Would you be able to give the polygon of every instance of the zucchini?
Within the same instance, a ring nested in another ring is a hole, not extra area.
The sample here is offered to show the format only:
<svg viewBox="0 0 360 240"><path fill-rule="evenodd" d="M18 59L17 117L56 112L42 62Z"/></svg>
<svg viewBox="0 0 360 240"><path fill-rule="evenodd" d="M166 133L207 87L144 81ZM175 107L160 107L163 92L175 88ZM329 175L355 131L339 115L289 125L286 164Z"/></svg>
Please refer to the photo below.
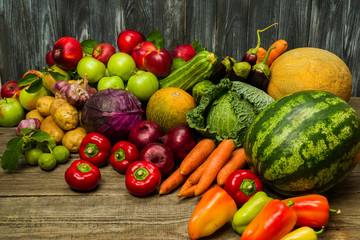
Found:
<svg viewBox="0 0 360 240"><path fill-rule="evenodd" d="M172 72L165 78L159 81L160 88L170 87L174 87L179 88L186 91L190 90L195 84L205 79L210 73L217 60L216 54L206 51L201 51L190 60Z"/></svg>

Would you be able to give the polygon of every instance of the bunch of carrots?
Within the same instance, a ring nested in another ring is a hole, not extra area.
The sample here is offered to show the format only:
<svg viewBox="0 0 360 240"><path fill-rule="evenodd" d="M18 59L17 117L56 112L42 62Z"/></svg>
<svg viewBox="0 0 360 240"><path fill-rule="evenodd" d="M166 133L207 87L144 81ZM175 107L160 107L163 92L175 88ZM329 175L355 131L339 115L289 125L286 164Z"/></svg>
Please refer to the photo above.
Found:
<svg viewBox="0 0 360 240"><path fill-rule="evenodd" d="M188 197L201 195L210 188L216 186L223 186L225 183L229 175L235 170L243 168L246 164L246 157L244 148L235 149L235 145L233 141L229 139L223 141L216 147L215 143L210 139L203 139L197 143L197 144L181 163L179 168L172 173L160 186L159 191L159 195L167 194L171 192L182 184L183 184L177 196L180 197Z"/></svg>

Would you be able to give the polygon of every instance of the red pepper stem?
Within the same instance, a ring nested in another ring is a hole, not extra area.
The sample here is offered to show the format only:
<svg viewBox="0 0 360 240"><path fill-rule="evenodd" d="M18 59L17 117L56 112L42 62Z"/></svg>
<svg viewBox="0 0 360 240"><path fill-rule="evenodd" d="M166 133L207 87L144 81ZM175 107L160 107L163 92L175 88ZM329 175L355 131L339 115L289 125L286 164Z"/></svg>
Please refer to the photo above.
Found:
<svg viewBox="0 0 360 240"><path fill-rule="evenodd" d="M118 149L115 153L115 160L117 161L121 161L125 160L126 157L125 152L124 150L120 148L121 149Z"/></svg>
<svg viewBox="0 0 360 240"><path fill-rule="evenodd" d="M97 155L99 152L99 150L96 144L92 143L88 143L85 147L84 153L89 157L93 157Z"/></svg>
<svg viewBox="0 0 360 240"><path fill-rule="evenodd" d="M89 164L85 163L81 163L77 165L77 169L82 173L86 173L91 171L92 169L92 168Z"/></svg>
<svg viewBox="0 0 360 240"><path fill-rule="evenodd" d="M289 207L295 204L294 203L293 201L289 201L286 205L288 206L286 207Z"/></svg>
<svg viewBox="0 0 360 240"><path fill-rule="evenodd" d="M329 212L332 213L341 214L341 210L339 208L338 210L334 209L329 209Z"/></svg>
<svg viewBox="0 0 360 240"><path fill-rule="evenodd" d="M248 197L255 193L257 189L256 190L256 185L254 180L250 179L244 179L241 184L240 187L241 192L244 194Z"/></svg>
<svg viewBox="0 0 360 240"><path fill-rule="evenodd" d="M321 230L315 232L316 235L318 235L324 232L325 228L326 227L322 226Z"/></svg>
<svg viewBox="0 0 360 240"><path fill-rule="evenodd" d="M140 167L134 171L133 175L136 180L141 181L145 180L149 175L150 174L148 170L147 169L143 167Z"/></svg>

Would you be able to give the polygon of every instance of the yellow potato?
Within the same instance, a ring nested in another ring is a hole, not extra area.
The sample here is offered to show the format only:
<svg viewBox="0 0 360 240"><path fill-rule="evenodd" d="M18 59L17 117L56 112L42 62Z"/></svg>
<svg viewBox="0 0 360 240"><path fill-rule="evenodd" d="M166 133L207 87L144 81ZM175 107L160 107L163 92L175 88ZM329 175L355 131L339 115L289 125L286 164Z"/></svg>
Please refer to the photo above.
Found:
<svg viewBox="0 0 360 240"><path fill-rule="evenodd" d="M53 118L56 124L62 129L66 131L73 129L78 126L79 119L78 114L78 112L75 106L73 106L66 101L64 99L64 102L59 102L57 106L56 103L57 105L56 99L52 105L51 111L51 115Z"/></svg>
<svg viewBox="0 0 360 240"><path fill-rule="evenodd" d="M52 116L47 116L42 122L40 126L40 130L41 130L48 133L51 137L53 137L57 144L61 143L64 135L65 133L55 122Z"/></svg>
<svg viewBox="0 0 360 240"><path fill-rule="evenodd" d="M62 140L62 145L66 147L70 152L74 153L79 151L79 148L81 143L83 139L87 134L86 130L85 129L81 127L78 127L74 129L66 132Z"/></svg>
<svg viewBox="0 0 360 240"><path fill-rule="evenodd" d="M59 98L55 98L55 99L52 103L50 107L50 115L53 115L57 108L62 105L66 103L67 103L67 101L63 99Z"/></svg>
<svg viewBox="0 0 360 240"><path fill-rule="evenodd" d="M36 110L38 109L34 109L30 111L26 114L26 119L31 118L37 118L41 123L44 119L44 117L40 115L40 113Z"/></svg>
<svg viewBox="0 0 360 240"><path fill-rule="evenodd" d="M36 103L36 108L41 116L45 117L50 115L50 109L51 105L55 99L55 97L51 96L42 96L44 97L39 98L37 102Z"/></svg>

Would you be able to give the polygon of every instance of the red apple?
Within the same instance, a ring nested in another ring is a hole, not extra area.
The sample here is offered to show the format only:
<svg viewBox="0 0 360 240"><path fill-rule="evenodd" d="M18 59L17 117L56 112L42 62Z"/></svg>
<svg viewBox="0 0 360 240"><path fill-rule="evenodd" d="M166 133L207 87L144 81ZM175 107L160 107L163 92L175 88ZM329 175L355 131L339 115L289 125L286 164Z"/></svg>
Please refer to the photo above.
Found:
<svg viewBox="0 0 360 240"><path fill-rule="evenodd" d="M144 59L144 63L146 70L154 74L155 76L160 77L164 77L168 75L171 71L171 69L173 62L172 58L170 54L167 50L163 49L158 49L160 50L154 50L146 54Z"/></svg>
<svg viewBox="0 0 360 240"><path fill-rule="evenodd" d="M137 68L138 68L141 70L146 70L145 66L144 65L144 58L147 53L153 50L157 50L156 46L151 42L147 41L143 41L143 42L138 43L131 52L130 54L133 58L136 64Z"/></svg>
<svg viewBox="0 0 360 240"><path fill-rule="evenodd" d="M1 97L4 98L10 98L12 97L19 91L26 86L20 87L17 86L17 82L16 80L12 80L5 83L4 84L1 88Z"/></svg>
<svg viewBox="0 0 360 240"><path fill-rule="evenodd" d="M117 40L117 44L120 52L124 52L128 54L132 51L137 44L143 41L145 41L145 37L142 33L132 30L123 30L119 35Z"/></svg>
<svg viewBox="0 0 360 240"><path fill-rule="evenodd" d="M116 53L116 50L111 44L107 43L102 43L94 47L92 54L92 57L100 61L106 65L107 65L108 61L112 55Z"/></svg>
<svg viewBox="0 0 360 240"><path fill-rule="evenodd" d="M49 67L53 67L51 66L55 65L55 63L52 57L52 50L50 51L46 54L46 62Z"/></svg>
<svg viewBox="0 0 360 240"><path fill-rule="evenodd" d="M196 54L196 52L194 48L191 44L183 44L173 47L173 48L170 52L171 56L174 58L180 58L186 61L188 61L193 58Z"/></svg>
<svg viewBox="0 0 360 240"><path fill-rule="evenodd" d="M64 69L71 69L75 68L83 56L82 46L81 45L79 41L71 37L64 37L60 39L54 44L54 46L52 52L52 57L56 65Z"/></svg>
<svg viewBox="0 0 360 240"><path fill-rule="evenodd" d="M153 163L158 166L159 169L162 175L166 175L170 173L172 170L174 166L175 162L173 154L170 148L167 146L161 143L150 143L145 146L141 151L139 155L139 161L148 161Z"/></svg>

